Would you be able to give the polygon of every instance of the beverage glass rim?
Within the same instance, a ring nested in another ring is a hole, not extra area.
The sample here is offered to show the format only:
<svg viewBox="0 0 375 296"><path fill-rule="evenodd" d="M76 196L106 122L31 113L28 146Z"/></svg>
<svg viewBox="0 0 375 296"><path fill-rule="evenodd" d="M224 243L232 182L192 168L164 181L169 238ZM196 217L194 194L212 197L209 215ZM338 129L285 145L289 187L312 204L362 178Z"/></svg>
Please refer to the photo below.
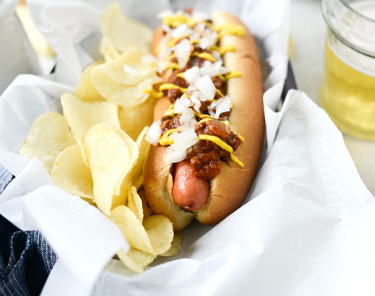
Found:
<svg viewBox="0 0 375 296"><path fill-rule="evenodd" d="M345 7L357 15L366 20L374 24L375 24L375 19L369 17L361 13L350 5L346 0L339 0ZM375 4L375 1L373 1L374 2Z"/></svg>
<svg viewBox="0 0 375 296"><path fill-rule="evenodd" d="M344 36L337 27L338 22L334 22L331 20L346 12L349 12L353 14L361 24L361 29L356 28L356 33L358 38L362 40L368 40L368 34L375 37L375 19L367 16L361 13L350 5L346 0L321 0L321 9L323 17L328 27L333 35L344 44L352 49L357 52L371 58L375 58L375 51L366 47L361 46L357 43L353 43L351 39L350 41L345 34ZM345 25L344 21L339 19L340 23ZM371 1L375 4L375 0ZM358 27L358 22L356 24Z"/></svg>

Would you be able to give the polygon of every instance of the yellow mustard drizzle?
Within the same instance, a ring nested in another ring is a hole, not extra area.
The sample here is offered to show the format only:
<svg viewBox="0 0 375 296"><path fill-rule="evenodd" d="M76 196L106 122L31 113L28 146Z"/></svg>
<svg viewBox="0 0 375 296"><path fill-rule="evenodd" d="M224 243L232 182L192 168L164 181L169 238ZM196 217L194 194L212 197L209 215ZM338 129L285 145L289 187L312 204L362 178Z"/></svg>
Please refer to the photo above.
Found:
<svg viewBox="0 0 375 296"><path fill-rule="evenodd" d="M215 29L219 34L219 37L218 37L220 40L220 34L224 32L226 33L224 35L232 34L230 35L236 35L240 37L242 37L245 35L246 31L245 27L241 25L227 24L223 24L225 25L216 26Z"/></svg>
<svg viewBox="0 0 375 296"><path fill-rule="evenodd" d="M168 89L176 88L180 89L182 92L186 92L187 90L187 88L185 88L175 85L171 83L166 83L162 84L159 88L159 91L170 90Z"/></svg>
<svg viewBox="0 0 375 296"><path fill-rule="evenodd" d="M174 114L174 106L172 103L165 112L164 115L167 116L173 116Z"/></svg>
<svg viewBox="0 0 375 296"><path fill-rule="evenodd" d="M214 143L223 149L231 153L233 152L233 148L229 145L224 142L224 141L219 138L215 136L210 135L200 134L198 137L199 140L205 140L210 141Z"/></svg>
<svg viewBox="0 0 375 296"><path fill-rule="evenodd" d="M219 95L222 97L224 97L223 93L218 89L215 90L219 93Z"/></svg>
<svg viewBox="0 0 375 296"><path fill-rule="evenodd" d="M150 95L150 97L158 99L162 98L164 96L163 92L157 92L150 88L151 89L142 89L142 92L145 93L151 94Z"/></svg>
<svg viewBox="0 0 375 296"><path fill-rule="evenodd" d="M195 116L199 118L215 118L213 116L206 114L202 114L194 111Z"/></svg>
<svg viewBox="0 0 375 296"><path fill-rule="evenodd" d="M208 60L212 62L213 62L217 61L215 59L210 53L206 52L201 52L203 53L194 53L194 56Z"/></svg>
<svg viewBox="0 0 375 296"><path fill-rule="evenodd" d="M191 39L190 42L192 44L196 44L200 42L200 40L198 39Z"/></svg>
<svg viewBox="0 0 375 296"><path fill-rule="evenodd" d="M169 130L165 133L163 135L160 139L159 142L160 145L164 146L168 145L172 145L174 142L174 140L169 138L169 135L173 133L173 132L177 130L175 129L171 129Z"/></svg>
<svg viewBox="0 0 375 296"><path fill-rule="evenodd" d="M243 75L239 72L235 71L232 71L228 73L225 75L226 80L228 80L232 78L240 77Z"/></svg>
<svg viewBox="0 0 375 296"><path fill-rule="evenodd" d="M244 165L237 157L232 154L234 153L231 153L230 156L233 162L237 163L240 167L244 167Z"/></svg>
<svg viewBox="0 0 375 296"><path fill-rule="evenodd" d="M171 54L166 58L170 60L174 58L175 56L176 58L176 53L173 53Z"/></svg>
<svg viewBox="0 0 375 296"><path fill-rule="evenodd" d="M244 167L243 163L236 157L233 154L233 148L229 145L227 144L219 138L215 136L207 135L200 134L198 137L199 140L205 140L210 141L214 143L223 149L230 153L230 156L232 160L233 161L239 165L239 166Z"/></svg>
<svg viewBox="0 0 375 296"><path fill-rule="evenodd" d="M200 124L214 119L212 118L205 118L201 120L197 123Z"/></svg>
<svg viewBox="0 0 375 296"><path fill-rule="evenodd" d="M180 69L180 65L176 63L170 63L167 67L167 69Z"/></svg>
<svg viewBox="0 0 375 296"><path fill-rule="evenodd" d="M182 73L179 73L175 76L182 78L184 78L185 80L184 72L180 72Z"/></svg>
<svg viewBox="0 0 375 296"><path fill-rule="evenodd" d="M230 51L231 52L235 51L236 49L237 48L233 45L224 45L220 47L214 45L210 47L210 50L214 50L219 52L221 54L219 55L224 55L225 53Z"/></svg>

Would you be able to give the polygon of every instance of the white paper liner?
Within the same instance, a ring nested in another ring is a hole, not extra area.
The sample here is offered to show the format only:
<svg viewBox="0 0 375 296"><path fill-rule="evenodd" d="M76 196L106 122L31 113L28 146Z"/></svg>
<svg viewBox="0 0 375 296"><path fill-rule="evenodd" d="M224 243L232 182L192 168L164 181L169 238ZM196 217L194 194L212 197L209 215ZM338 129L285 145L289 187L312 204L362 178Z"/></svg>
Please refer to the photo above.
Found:
<svg viewBox="0 0 375 296"><path fill-rule="evenodd" d="M183 231L183 250L174 257L157 259L143 274L136 275L123 267L119 261L111 260L102 272L103 267L120 247L127 251L128 245L117 227L96 209L77 197L72 196L55 187L38 160L28 160L18 155L20 147L28 134L33 121L47 111L61 111L58 99L63 92L73 92L83 69L98 52L90 50L99 39L99 15L111 1L68 0L28 0L30 11L35 22L58 55L56 73L47 79L28 75L18 77L0 99L0 162L17 177L0 197L0 213L23 230L39 229L59 256L41 295L193 295L320 295L371 295L375 289L375 207L373 198L362 183L343 143L341 135L325 113L301 92L290 92L281 112L276 112L286 74L287 59L286 50L288 27L288 0L211 1L195 1L188 4L204 11L225 10L239 15L257 39L264 68L270 70L264 85L266 91L264 95L268 150L263 159L261 168L244 205L217 226L205 226L195 223ZM160 10L187 6L185 1L173 1L173 7L166 1L132 1L120 1L125 13L155 26L160 21L153 18Z"/></svg>

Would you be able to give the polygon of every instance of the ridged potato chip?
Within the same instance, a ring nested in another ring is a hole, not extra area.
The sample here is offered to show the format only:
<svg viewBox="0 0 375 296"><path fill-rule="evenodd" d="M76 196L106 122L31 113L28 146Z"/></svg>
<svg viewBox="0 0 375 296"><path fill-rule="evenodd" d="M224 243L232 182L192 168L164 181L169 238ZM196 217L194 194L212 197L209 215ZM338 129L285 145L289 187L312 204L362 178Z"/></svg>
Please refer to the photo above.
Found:
<svg viewBox="0 0 375 296"><path fill-rule="evenodd" d="M164 215L153 215L144 220L143 225L148 235L151 242L153 248L158 255L162 254L166 252L171 248L171 244L173 240L174 235L172 222Z"/></svg>
<svg viewBox="0 0 375 296"><path fill-rule="evenodd" d="M43 164L48 173L51 174L54 161L59 154L68 147L78 144L70 130L67 122L63 115L53 112L44 114L35 120L29 134L20 150L20 155L29 158L38 158Z"/></svg>
<svg viewBox="0 0 375 296"><path fill-rule="evenodd" d="M121 250L120 249L117 253L117 255L124 265L129 269L137 273L141 273L144 272L144 267L137 263Z"/></svg>
<svg viewBox="0 0 375 296"><path fill-rule="evenodd" d="M109 62L114 60L120 57L120 52L115 48L113 44L110 40L109 38L104 36L101 40L100 42L99 49L100 52L103 56L106 62Z"/></svg>
<svg viewBox="0 0 375 296"><path fill-rule="evenodd" d="M133 212L126 206L122 205L115 208L111 211L111 216L109 217L120 229L127 240L130 246L139 250L156 255L155 251L152 245L148 234L142 224Z"/></svg>
<svg viewBox="0 0 375 296"><path fill-rule="evenodd" d="M141 191L138 192L138 194L142 201L143 214L143 218L145 219L152 215L153 213L149 205L148 205L145 193L142 189Z"/></svg>
<svg viewBox="0 0 375 296"><path fill-rule="evenodd" d="M83 139L88 130L93 126L100 123L107 123L112 125L116 127L120 127L118 116L118 108L116 105L106 101L98 102L86 102L79 99L74 95L69 93L65 93L61 98L61 102L63 107L63 112L66 119L72 132L78 140L83 141Z"/></svg>
<svg viewBox="0 0 375 296"><path fill-rule="evenodd" d="M124 16L118 3L113 3L102 13L101 18L101 30L103 35L110 39L116 49L122 52L126 51L130 47L135 45L141 48L144 53L149 53L150 51L153 32L149 27L138 21L128 18Z"/></svg>
<svg viewBox="0 0 375 296"><path fill-rule="evenodd" d="M179 232L175 232L174 234L173 241L172 241L170 249L165 252L165 253L159 255L162 256L168 256L168 257L176 255L180 250L182 246L182 242L181 233Z"/></svg>
<svg viewBox="0 0 375 296"><path fill-rule="evenodd" d="M142 131L140 135L139 135L136 143L139 150L139 156L134 167L131 172L127 175L126 179L128 183L132 183L137 189L138 190L143 183L143 173L146 162L150 148L151 144L146 141L145 138L146 132L147 134L148 127L145 127Z"/></svg>
<svg viewBox="0 0 375 296"><path fill-rule="evenodd" d="M137 105L124 107L120 107L119 118L121 129L125 131L133 140L137 140L137 138L146 126L150 126L153 122L153 116L156 100L152 98L148 98L145 102Z"/></svg>
<svg viewBox="0 0 375 296"><path fill-rule="evenodd" d="M128 199L127 202L127 206L137 217L142 224L143 221L143 214L142 201L137 192L137 191L136 187L132 186L129 189Z"/></svg>
<svg viewBox="0 0 375 296"><path fill-rule="evenodd" d="M87 132L93 125L101 123L108 123L119 128L118 112L118 108L116 105L106 101L96 102L86 102L79 99L72 94L66 93L61 97L61 101L63 108L63 112L71 130L77 141L81 151L85 165L89 166L85 150L84 150L82 142L84 137Z"/></svg>
<svg viewBox="0 0 375 296"><path fill-rule="evenodd" d="M133 169L135 162L138 157L138 148L132 139L128 136L120 129L107 124L96 124L85 135L83 143L91 169L94 185L93 189L94 199L99 209L108 216L112 215L110 209L120 204L125 204L127 197L128 191L127 187L122 190L123 181L128 173Z"/></svg>
<svg viewBox="0 0 375 296"><path fill-rule="evenodd" d="M142 63L142 55L141 50L137 47L131 47L114 61L108 62L98 66L95 68L94 73L99 72L105 75L110 79L118 84L131 86L137 84L149 76L156 73L155 68L149 66Z"/></svg>
<svg viewBox="0 0 375 296"><path fill-rule="evenodd" d="M131 247L127 254L132 260L144 268L145 267L154 261L154 259L158 256L149 253L132 248Z"/></svg>
<svg viewBox="0 0 375 296"><path fill-rule="evenodd" d="M90 169L85 165L83 159L82 155L81 150L78 145L75 145L67 148L59 154L55 160L53 167L52 174L52 178L56 185L67 192L74 195L87 198L93 199L93 182Z"/></svg>
<svg viewBox="0 0 375 296"><path fill-rule="evenodd" d="M104 99L98 92L95 88L91 81L91 76L90 78L91 71L99 64L93 64L86 68L82 74L81 78L77 86L75 96L76 94L76 97L83 101L91 102L104 101Z"/></svg>
<svg viewBox="0 0 375 296"><path fill-rule="evenodd" d="M124 107L138 105L146 101L150 95L147 91L153 88L153 85L162 81L161 78L156 75L156 70L151 67L147 67L148 71L144 73L152 72L150 74L144 77L143 75L131 75L123 70L126 69L131 72L132 71L125 67L124 63L120 62L121 57L114 61L95 67L91 72L91 81L100 94L108 101Z"/></svg>

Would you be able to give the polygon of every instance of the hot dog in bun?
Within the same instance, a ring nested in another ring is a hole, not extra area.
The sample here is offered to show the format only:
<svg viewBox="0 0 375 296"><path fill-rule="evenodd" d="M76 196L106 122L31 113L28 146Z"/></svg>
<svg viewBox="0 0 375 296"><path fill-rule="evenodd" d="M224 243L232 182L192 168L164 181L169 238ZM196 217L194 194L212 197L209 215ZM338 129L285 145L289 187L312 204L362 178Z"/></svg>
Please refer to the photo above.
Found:
<svg viewBox="0 0 375 296"><path fill-rule="evenodd" d="M164 82L159 88L160 99L155 106L154 121L147 134L147 140L152 143L144 174L144 184L147 201L154 212L163 214L171 220L175 230L181 230L195 218L203 224L216 224L236 210L246 197L256 173L261 152L264 132L263 91L261 71L254 39L239 19L232 15L224 12L213 12L210 18L191 9L175 13L167 12L162 15L162 26L155 31L152 47L153 53L159 60L160 71Z"/></svg>

